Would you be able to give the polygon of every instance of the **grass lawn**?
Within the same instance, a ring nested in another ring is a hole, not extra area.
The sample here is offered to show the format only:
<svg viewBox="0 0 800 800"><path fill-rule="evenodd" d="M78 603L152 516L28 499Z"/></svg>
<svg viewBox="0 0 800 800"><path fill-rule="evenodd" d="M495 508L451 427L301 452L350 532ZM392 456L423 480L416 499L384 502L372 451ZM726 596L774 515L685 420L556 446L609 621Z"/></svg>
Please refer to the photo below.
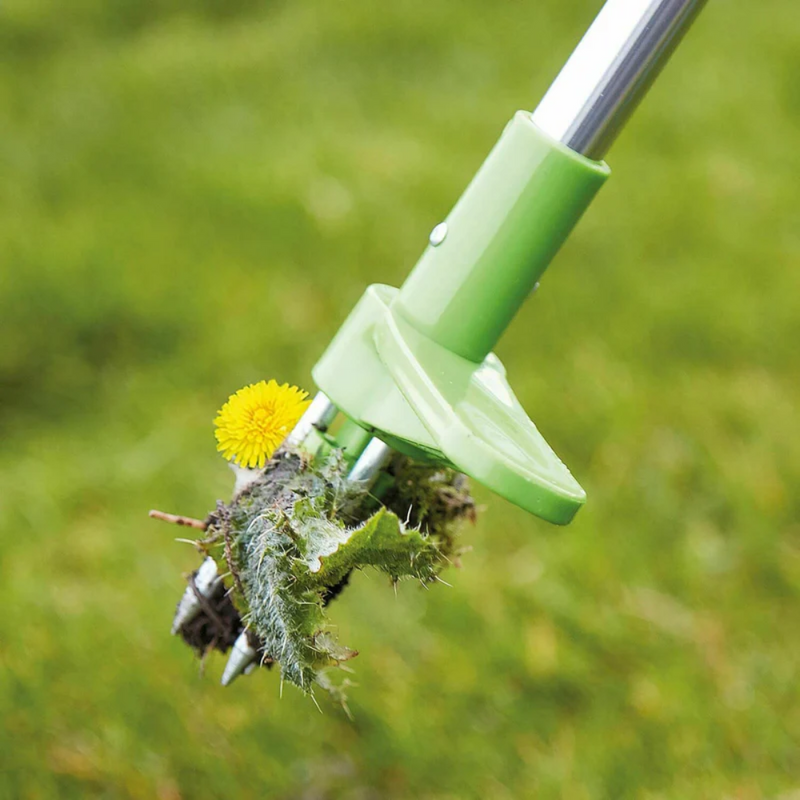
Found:
<svg viewBox="0 0 800 800"><path fill-rule="evenodd" d="M365 572L331 609L343 642L359 650L352 722L332 703L314 704L266 671L221 690L222 658L210 659L205 672L168 629L185 573L199 561L171 528L147 519L151 506L201 517L232 489L231 475L216 452L211 419L230 391L265 377L310 386L310 368L368 282L400 283L516 108L532 108L600 5L599 0L367 2L352 0L168 0L164 2L4 0L0 19L0 797L315 800L589 798L796 800L800 797L800 219L800 18L796 0L712 2L610 155L613 176L497 350L525 407L590 495L573 526L557 530L479 489L482 517L463 537L473 551L430 592Z"/></svg>

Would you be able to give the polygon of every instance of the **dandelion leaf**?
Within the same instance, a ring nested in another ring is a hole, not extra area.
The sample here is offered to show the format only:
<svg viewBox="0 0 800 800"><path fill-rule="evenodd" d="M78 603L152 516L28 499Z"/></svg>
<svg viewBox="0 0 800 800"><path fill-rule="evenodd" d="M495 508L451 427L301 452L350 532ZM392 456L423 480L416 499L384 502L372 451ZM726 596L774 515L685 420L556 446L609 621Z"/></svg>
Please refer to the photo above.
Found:
<svg viewBox="0 0 800 800"><path fill-rule="evenodd" d="M443 560L435 541L429 536L414 529L407 529L395 514L385 509L380 509L361 526L345 531L339 531L326 540L314 541L315 546L308 550L305 562L310 578L320 585L327 586L334 585L353 569L369 565L389 574L394 580L403 577L415 577L423 581L433 579Z"/></svg>

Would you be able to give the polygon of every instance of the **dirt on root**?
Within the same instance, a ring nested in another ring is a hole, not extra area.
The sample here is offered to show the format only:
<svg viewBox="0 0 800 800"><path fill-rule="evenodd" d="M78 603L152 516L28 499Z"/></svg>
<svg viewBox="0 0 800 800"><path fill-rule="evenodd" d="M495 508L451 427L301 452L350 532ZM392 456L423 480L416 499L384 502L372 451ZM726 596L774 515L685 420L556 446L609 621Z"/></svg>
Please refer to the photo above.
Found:
<svg viewBox="0 0 800 800"><path fill-rule="evenodd" d="M195 574L189 577L189 583L201 605L201 611L192 619L183 625L179 632L182 639L201 657L205 656L209 651L215 649L224 653L230 649L242 629L241 617L223 586L210 598L205 597L197 591L195 584Z"/></svg>

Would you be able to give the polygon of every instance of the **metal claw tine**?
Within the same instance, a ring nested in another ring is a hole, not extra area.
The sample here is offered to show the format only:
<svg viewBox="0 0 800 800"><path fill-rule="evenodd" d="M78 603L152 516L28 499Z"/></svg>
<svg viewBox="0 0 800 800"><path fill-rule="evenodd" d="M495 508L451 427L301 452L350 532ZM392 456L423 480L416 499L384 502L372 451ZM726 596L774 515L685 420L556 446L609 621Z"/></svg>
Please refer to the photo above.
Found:
<svg viewBox="0 0 800 800"><path fill-rule="evenodd" d="M198 615L202 607L201 603L190 584L186 589L178 605L173 621L171 631L172 635L176 635L182 627ZM207 557L195 574L194 583L197 590L203 597L210 598L215 592L221 581L216 563L213 558Z"/></svg>
<svg viewBox="0 0 800 800"><path fill-rule="evenodd" d="M232 648L231 653L224 669L221 681L221 686L228 686L241 674L256 662L258 655L256 650L251 646L247 632L243 631L237 638Z"/></svg>
<svg viewBox="0 0 800 800"><path fill-rule="evenodd" d="M338 413L338 409L324 393L320 392L315 396L308 408L294 428L286 438L284 445L290 447L297 447L304 441L314 427L323 432L330 426Z"/></svg>
<svg viewBox="0 0 800 800"><path fill-rule="evenodd" d="M350 480L368 483L372 482L378 474L388 463L392 455L392 449L379 439L373 437L361 454L348 475Z"/></svg>

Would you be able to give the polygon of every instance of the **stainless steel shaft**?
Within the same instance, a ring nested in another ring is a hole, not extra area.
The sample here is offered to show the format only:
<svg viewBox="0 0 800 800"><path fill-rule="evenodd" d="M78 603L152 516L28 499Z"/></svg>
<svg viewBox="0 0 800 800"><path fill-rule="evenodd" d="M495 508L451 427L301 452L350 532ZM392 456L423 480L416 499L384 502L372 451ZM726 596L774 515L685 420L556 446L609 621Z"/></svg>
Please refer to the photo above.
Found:
<svg viewBox="0 0 800 800"><path fill-rule="evenodd" d="M608 0L533 114L533 121L547 134L579 153L598 160L602 158L707 0Z"/></svg>

